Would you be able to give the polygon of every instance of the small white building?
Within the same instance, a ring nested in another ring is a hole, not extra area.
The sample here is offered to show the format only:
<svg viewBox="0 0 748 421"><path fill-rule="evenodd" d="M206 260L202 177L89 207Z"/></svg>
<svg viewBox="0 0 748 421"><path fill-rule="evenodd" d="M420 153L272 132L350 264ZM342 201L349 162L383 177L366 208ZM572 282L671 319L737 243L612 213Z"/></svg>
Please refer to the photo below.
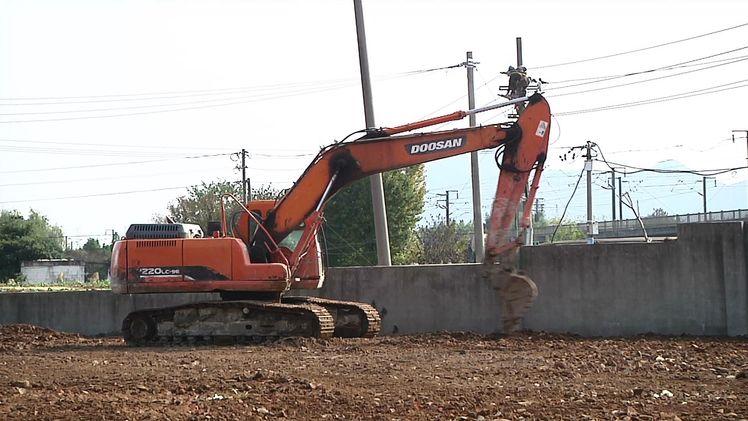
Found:
<svg viewBox="0 0 748 421"><path fill-rule="evenodd" d="M31 285L52 284L66 282L85 282L85 265L81 262L69 259L41 259L34 261L26 261L21 263L21 274L25 276L26 282Z"/></svg>

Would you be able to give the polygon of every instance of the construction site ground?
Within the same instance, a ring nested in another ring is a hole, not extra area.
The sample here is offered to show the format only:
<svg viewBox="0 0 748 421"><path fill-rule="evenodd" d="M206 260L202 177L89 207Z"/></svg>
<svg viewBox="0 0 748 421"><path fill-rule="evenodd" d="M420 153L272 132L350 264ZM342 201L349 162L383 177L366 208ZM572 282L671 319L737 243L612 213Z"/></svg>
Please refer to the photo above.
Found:
<svg viewBox="0 0 748 421"><path fill-rule="evenodd" d="M585 339L572 336L526 333L508 337L452 333L356 339L290 339L256 345L194 346L129 348L118 337L88 338L25 325L0 326L0 419L243 419L283 417L290 419L740 419L748 418L748 339L638 337L626 339Z"/></svg>

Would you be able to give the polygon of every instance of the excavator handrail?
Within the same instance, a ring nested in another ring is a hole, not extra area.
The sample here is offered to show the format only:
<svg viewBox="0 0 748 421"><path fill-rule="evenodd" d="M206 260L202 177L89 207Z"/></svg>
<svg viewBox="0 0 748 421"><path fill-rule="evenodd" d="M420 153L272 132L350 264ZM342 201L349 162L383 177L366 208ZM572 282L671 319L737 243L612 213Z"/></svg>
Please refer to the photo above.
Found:
<svg viewBox="0 0 748 421"><path fill-rule="evenodd" d="M272 237L269 232L258 218L242 204L240 200L230 193L224 193L221 198L221 217L222 231L227 234L227 225L225 207L224 199L228 197L234 200L248 215L266 235L267 238L271 243L274 249L270 251L275 251L280 249L280 247ZM290 266L288 260L282 252L279 253L286 266Z"/></svg>

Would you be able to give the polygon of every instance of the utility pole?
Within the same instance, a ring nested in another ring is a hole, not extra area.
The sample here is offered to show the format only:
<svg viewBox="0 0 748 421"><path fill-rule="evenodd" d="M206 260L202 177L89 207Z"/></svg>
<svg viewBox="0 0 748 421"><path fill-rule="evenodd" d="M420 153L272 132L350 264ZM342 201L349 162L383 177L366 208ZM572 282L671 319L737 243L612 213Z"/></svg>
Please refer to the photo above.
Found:
<svg viewBox="0 0 748 421"><path fill-rule="evenodd" d="M703 177L702 181L703 187L703 192L702 196L703 200L703 212L706 217L707 211L707 192L706 183L707 177Z"/></svg>
<svg viewBox="0 0 748 421"><path fill-rule="evenodd" d="M592 180L591 176L592 168L592 142L588 141L586 143L585 167L587 186L587 244L594 244L593 216L592 215Z"/></svg>
<svg viewBox="0 0 748 421"><path fill-rule="evenodd" d="M524 245L533 245L534 239L534 231L532 217L525 232ZM523 66L522 41L522 37L516 37L516 44L517 66L518 69ZM529 178L525 188L525 206L527 205L527 201L529 197L530 186L529 183ZM516 105L517 114L521 115L525 108L524 102Z"/></svg>
<svg viewBox="0 0 748 421"><path fill-rule="evenodd" d="M475 249L474 250L476 263L482 263L484 258L484 233L481 206L481 198L478 154L476 150L470 153L472 189L473 213L473 232ZM465 63L467 72L468 104L469 110L475 109L474 84L474 68L477 63L473 61L473 56L471 50L466 53L466 61ZM475 114L470 114L469 119L469 127L476 127L476 119Z"/></svg>
<svg viewBox="0 0 748 421"><path fill-rule="evenodd" d="M535 209L534 215L535 213L534 221L540 221L540 219L539 215L540 215L545 212L544 211L544 204L540 202L544 201L543 200L543 198L536 197L534 205Z"/></svg>
<svg viewBox="0 0 748 421"><path fill-rule="evenodd" d="M715 181L715 187L716 185L716 181L715 177L708 177L704 176L702 179L702 186L703 190L702 194L703 202L703 212L706 219L706 214L708 213L707 204L707 187L706 183L708 179L714 179Z"/></svg>
<svg viewBox="0 0 748 421"><path fill-rule="evenodd" d="M623 199L624 193L622 187L622 183L628 183L630 182L626 180L622 180L622 177L617 177L618 179L618 187L619 209L619 220L623 220ZM636 213L634 216L637 217ZM632 205L633 207L633 202ZM637 212L639 211L634 211Z"/></svg>
<svg viewBox="0 0 748 421"><path fill-rule="evenodd" d="M375 234L377 246L377 258L379 266L391 266L391 261L383 183L381 172L369 177L370 181L374 216ZM353 0L357 34L359 59L366 129L375 129L375 124L369 67L362 4L362 0Z"/></svg>
<svg viewBox="0 0 748 421"><path fill-rule="evenodd" d="M246 161L247 151L243 148L241 151L241 160L242 182L242 204L246 206L248 202L247 192L246 165Z"/></svg>
<svg viewBox="0 0 748 421"><path fill-rule="evenodd" d="M748 130L732 130L732 136L733 144L735 141L735 133L743 133L745 136L747 146L748 149L748 134ZM746 158L748 164L748 150L747 148L747 153Z"/></svg>
<svg viewBox="0 0 748 421"><path fill-rule="evenodd" d="M445 190L445 193L438 193L437 196L442 196L446 199L438 199L436 203L443 201L445 206L438 206L446 210L446 223L448 227L450 224L450 205L451 201L450 197L450 193L453 192L457 195L455 198L459 198L459 192L456 190Z"/></svg>
<svg viewBox="0 0 748 421"><path fill-rule="evenodd" d="M615 221L616 219L616 189L615 185L616 181L616 173L614 168L611 168L611 187L612 197L611 195L612 203L611 201L612 209L612 220Z"/></svg>

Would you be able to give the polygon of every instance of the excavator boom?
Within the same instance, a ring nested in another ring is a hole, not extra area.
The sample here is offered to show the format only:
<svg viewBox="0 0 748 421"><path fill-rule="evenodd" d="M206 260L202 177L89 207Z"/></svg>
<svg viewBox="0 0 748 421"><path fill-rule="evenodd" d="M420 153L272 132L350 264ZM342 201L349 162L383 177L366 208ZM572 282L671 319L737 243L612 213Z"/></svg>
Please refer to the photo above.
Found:
<svg viewBox="0 0 748 421"><path fill-rule="evenodd" d="M346 143L335 144L321 151L293 186L268 214L265 225L275 241L279 241L303 223L310 214L339 190L354 181L372 174L388 171L471 152L503 146L504 151L497 191L492 207L486 250L488 261L494 262L498 255L512 247L507 237L530 175L534 172L531 195L536 191L547 153L548 137L550 129L550 106L540 94L529 97L528 106L516 123L509 125L500 124L469 128L395 136L387 136L388 133L398 133L414 127L424 127L422 123L435 124L464 117L469 112L457 112L415 124L380 130L377 134L384 135L372 138L365 137ZM529 211L533 202L528 200L523 217L523 226L529 224Z"/></svg>

